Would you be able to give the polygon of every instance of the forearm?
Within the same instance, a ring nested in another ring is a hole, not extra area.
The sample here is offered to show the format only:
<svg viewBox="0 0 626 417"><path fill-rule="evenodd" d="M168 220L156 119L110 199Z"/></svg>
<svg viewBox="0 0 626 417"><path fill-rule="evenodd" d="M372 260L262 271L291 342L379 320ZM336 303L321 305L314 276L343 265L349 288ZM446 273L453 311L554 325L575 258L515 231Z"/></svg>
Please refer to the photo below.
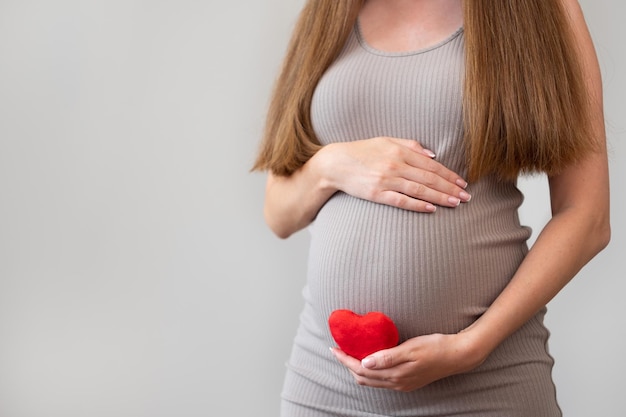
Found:
<svg viewBox="0 0 626 417"><path fill-rule="evenodd" d="M326 201L336 192L340 190L354 197L407 210L422 212L434 212L436 205L454 207L470 200L471 196L464 191L465 181L455 173L434 160L432 152L423 149L417 141L398 138L379 137L368 139L341 143L333 143L323 147L295 173L288 177L269 176L266 189L265 218L271 229L280 237L285 238L309 224Z"/></svg>
<svg viewBox="0 0 626 417"><path fill-rule="evenodd" d="M592 103L594 137L590 139L598 145L597 152L590 154L582 161L550 179L550 193L553 216L542 232L510 282L482 317L466 330L471 330L472 340L483 355L489 353L507 337L519 328L551 300L576 274L583 266L608 244L610 238L609 209L609 184L608 165L605 142L601 76L593 45L578 3L574 0L566 0L565 4L572 22L577 40L581 48L581 57Z"/></svg>
<svg viewBox="0 0 626 417"><path fill-rule="evenodd" d="M325 150L323 148L297 171L288 177L276 176L270 173L268 177L265 196L264 213L266 222L272 231L281 238L286 238L305 227L313 221L318 211L336 191L326 179L324 174L325 168L323 159Z"/></svg>
<svg viewBox="0 0 626 417"><path fill-rule="evenodd" d="M476 322L465 330L473 333L471 338L476 344L476 352L484 358L500 344L503 340L514 332L537 313L542 308L574 277L578 271L609 242L608 209L604 212L585 211L574 208L564 210L554 216L544 229L530 252L520 266L511 281L490 307Z"/></svg>

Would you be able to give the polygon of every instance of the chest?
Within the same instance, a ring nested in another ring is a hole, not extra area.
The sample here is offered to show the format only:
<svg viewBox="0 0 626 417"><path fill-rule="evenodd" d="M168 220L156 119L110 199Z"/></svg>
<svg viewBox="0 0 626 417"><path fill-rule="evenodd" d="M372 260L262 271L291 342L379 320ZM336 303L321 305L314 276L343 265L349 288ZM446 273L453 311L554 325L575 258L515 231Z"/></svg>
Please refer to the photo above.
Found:
<svg viewBox="0 0 626 417"><path fill-rule="evenodd" d="M363 139L379 136L388 136L419 140L425 146L436 151L452 139L457 140L461 137L462 114L463 46L462 30L456 33L442 43L421 51L394 53L377 51L364 42L355 28L338 58L327 71L318 84L312 102L311 115L316 135L322 144Z"/></svg>

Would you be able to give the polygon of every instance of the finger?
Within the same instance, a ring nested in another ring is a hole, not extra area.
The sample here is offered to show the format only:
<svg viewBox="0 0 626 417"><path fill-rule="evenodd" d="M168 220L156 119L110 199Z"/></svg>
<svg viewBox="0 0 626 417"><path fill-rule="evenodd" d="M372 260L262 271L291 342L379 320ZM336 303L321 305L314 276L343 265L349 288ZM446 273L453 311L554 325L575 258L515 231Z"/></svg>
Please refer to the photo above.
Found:
<svg viewBox="0 0 626 417"><path fill-rule="evenodd" d="M384 191L373 201L383 204L388 205L407 210L425 213L432 213L436 211L437 207L428 201L418 199L400 192L392 191Z"/></svg>
<svg viewBox="0 0 626 417"><path fill-rule="evenodd" d="M380 370L392 368L410 361L410 359L403 354L403 350L398 348L394 348L390 349L383 349L368 356L361 361L361 367L371 370Z"/></svg>
<svg viewBox="0 0 626 417"><path fill-rule="evenodd" d="M404 160L408 165L424 171L433 173L440 177L452 185L453 189L457 191L456 195L467 187L467 182L462 177L439 162L429 157L422 152L408 152L404 153Z"/></svg>
<svg viewBox="0 0 626 417"><path fill-rule="evenodd" d="M390 385L386 373L379 371L370 369L363 367L362 362L337 348L331 348L330 350L340 363L347 367L349 371L359 384L377 387L385 387Z"/></svg>
<svg viewBox="0 0 626 417"><path fill-rule="evenodd" d="M434 212L436 209L435 205L454 208L458 206L462 202L466 202L470 200L472 196L464 191L460 194L463 199L455 196L449 193L439 191L437 188L441 189L447 186L437 183L444 180L432 178L424 180L424 184L419 180L410 180L400 177L387 179L384 187L387 189L372 196L371 200L380 203L418 212Z"/></svg>
<svg viewBox="0 0 626 417"><path fill-rule="evenodd" d="M359 360L347 354L340 349L336 348L329 348L338 361L348 368L353 369L357 369L361 367L361 364Z"/></svg>
<svg viewBox="0 0 626 417"><path fill-rule="evenodd" d="M462 202L468 202L471 197L464 189L468 184L460 176L437 161L432 160L433 152L424 149L416 140L385 137L377 138L377 140L385 142L383 159L394 161L386 164L383 171L388 180L393 182L382 186L387 190L398 192L425 202L448 207L456 207ZM393 194L385 197L386 199L397 200L397 204L391 203L390 205L420 211L433 211L430 207L426 208L426 204L417 204Z"/></svg>
<svg viewBox="0 0 626 417"><path fill-rule="evenodd" d="M386 369L369 369L362 366L356 369L348 369L357 383L361 385L378 388L386 388L405 392L408 388L412 389L418 386L423 385L427 382L422 379L420 375L414 375L412 370L406 362L395 367Z"/></svg>
<svg viewBox="0 0 626 417"><path fill-rule="evenodd" d="M433 158L437 155L432 151L423 147L420 143L415 140L409 139L395 138L389 137L388 140L402 146L407 148L415 152L425 155L430 158Z"/></svg>
<svg viewBox="0 0 626 417"><path fill-rule="evenodd" d="M409 371L405 370L400 370L409 363L399 363L399 367L395 370L382 368L378 369L370 369L363 366L362 362L346 354L339 349L335 348L330 348L333 354L348 370L354 379L359 385L377 388L383 388L401 391L405 391L411 386L401 381L406 378L398 377ZM383 350L373 355L385 354ZM400 357L395 354L394 358Z"/></svg>
<svg viewBox="0 0 626 417"><path fill-rule="evenodd" d="M406 172L402 176L391 179L388 187L410 197L426 201L440 206L451 207L456 207L461 203L467 202L471 199L471 195L464 190L453 185L437 175L430 172L423 171L419 172Z"/></svg>

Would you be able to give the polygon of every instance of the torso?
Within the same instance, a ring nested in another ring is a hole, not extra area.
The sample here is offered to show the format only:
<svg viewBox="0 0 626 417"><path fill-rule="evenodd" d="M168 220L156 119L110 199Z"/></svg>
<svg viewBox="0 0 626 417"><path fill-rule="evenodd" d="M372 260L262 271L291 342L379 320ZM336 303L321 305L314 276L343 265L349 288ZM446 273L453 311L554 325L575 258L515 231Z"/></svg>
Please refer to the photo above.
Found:
<svg viewBox="0 0 626 417"><path fill-rule="evenodd" d="M469 374L451 377L409 394L358 387L346 370L331 357L327 347L335 345L326 326L328 317L334 309L351 309L358 313L381 311L389 315L398 326L402 340L430 333L455 333L468 326L486 310L508 282L527 252L526 242L531 230L520 225L517 210L523 198L513 182L504 182L488 177L468 186L473 200L456 208L440 208L434 213L416 213L359 199L339 191L321 209L311 227L311 243L304 309L289 366L290 370L283 395L289 404L302 404L319 410L348 416L393 415L435 416L456 414L483 416L493 409L496 415L559 415L550 378L551 359L545 350L547 332L541 323L543 312L496 351L482 367ZM456 28L439 42L418 50L389 52L380 50L367 43L357 26L340 55L318 84L312 103L311 116L316 135L322 144L387 136L416 140L437 154L437 160L461 175L465 173L462 121L462 94L464 43L462 29ZM508 387L497 394L505 401L519 402L518 390L526 390L529 385L541 387L542 394L532 397L538 411L507 414L491 403L493 376L490 372L505 372ZM526 379L527 372L537 372L541 380ZM534 341L521 347L515 337ZM526 368L510 368L514 363L527 363Z"/></svg>
<svg viewBox="0 0 626 417"><path fill-rule="evenodd" d="M469 186L474 200L455 209L441 208L434 214L411 212L358 199L342 193L335 194L319 212L311 230L312 237L309 289L324 318L335 308L349 308L361 311L381 310L391 314L397 321L405 338L433 332L458 332L482 314L505 285L526 252L525 242L529 235L529 230L520 226L516 211L523 198L513 183L501 183L488 179ZM417 140L437 154L437 160L461 175L465 173L461 102L463 59L462 29L457 29L437 44L417 51L397 52L379 51L367 43L358 28L341 56L320 81L312 102L312 122L321 144L386 136ZM481 286L475 285L477 280L483 281ZM484 273L491 268L491 277Z"/></svg>

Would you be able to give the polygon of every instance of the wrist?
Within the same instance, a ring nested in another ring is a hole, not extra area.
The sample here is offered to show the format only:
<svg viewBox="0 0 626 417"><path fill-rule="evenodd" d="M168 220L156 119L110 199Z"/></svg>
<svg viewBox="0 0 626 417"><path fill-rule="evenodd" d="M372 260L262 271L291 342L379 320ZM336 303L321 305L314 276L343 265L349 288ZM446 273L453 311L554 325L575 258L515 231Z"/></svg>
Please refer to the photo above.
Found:
<svg viewBox="0 0 626 417"><path fill-rule="evenodd" d="M467 359L466 367L470 370L482 364L488 357L495 347L492 347L485 338L480 336L476 330L470 326L460 332L456 335L459 341L459 345L464 354L463 356Z"/></svg>
<svg viewBox="0 0 626 417"><path fill-rule="evenodd" d="M310 160L310 168L315 173L316 179L315 184L320 192L327 197L329 197L341 188L339 188L336 172L337 173L338 164L335 161L334 155L336 154L336 149L340 144L333 143L322 147Z"/></svg>

